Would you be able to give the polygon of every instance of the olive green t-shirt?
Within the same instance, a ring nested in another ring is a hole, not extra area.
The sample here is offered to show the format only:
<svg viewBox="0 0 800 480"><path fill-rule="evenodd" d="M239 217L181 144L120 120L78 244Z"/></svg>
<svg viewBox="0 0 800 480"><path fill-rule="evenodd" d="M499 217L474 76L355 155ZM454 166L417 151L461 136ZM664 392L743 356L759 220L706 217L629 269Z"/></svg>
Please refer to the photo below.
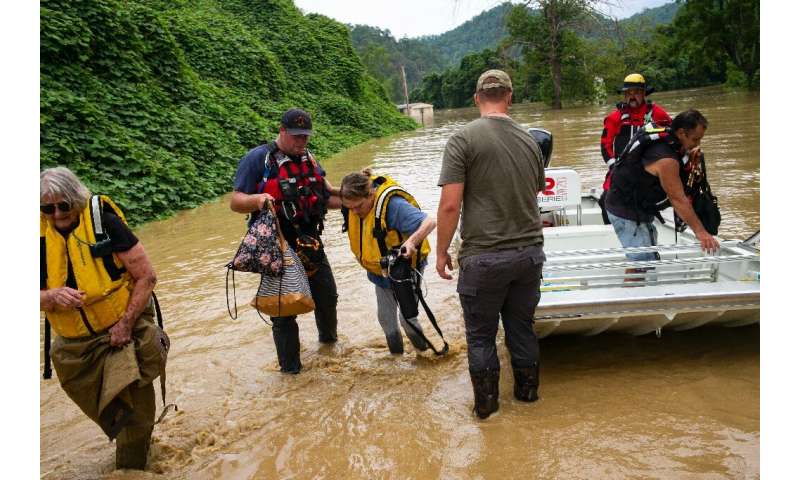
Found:
<svg viewBox="0 0 800 480"><path fill-rule="evenodd" d="M449 139L446 145L438 185L464 183L464 189L460 235L462 240L458 258L504 249L543 244L542 226L536 197L538 192L544 189L545 179L542 153L537 144L525 129L508 117L482 117L471 122Z"/></svg>

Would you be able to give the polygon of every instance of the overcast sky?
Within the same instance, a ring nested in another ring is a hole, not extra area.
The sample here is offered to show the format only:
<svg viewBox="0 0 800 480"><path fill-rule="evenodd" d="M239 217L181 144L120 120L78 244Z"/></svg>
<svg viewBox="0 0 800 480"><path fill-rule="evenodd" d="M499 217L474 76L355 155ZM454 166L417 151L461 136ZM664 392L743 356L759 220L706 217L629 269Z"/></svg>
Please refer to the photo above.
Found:
<svg viewBox="0 0 800 480"><path fill-rule="evenodd" d="M344 23L368 25L390 30L395 38L440 34L453 29L481 12L503 3L501 0L295 0L295 4L306 13L320 13ZM662 5L672 0L612 0L609 2L620 6L609 11L614 16L623 19L644 9Z"/></svg>

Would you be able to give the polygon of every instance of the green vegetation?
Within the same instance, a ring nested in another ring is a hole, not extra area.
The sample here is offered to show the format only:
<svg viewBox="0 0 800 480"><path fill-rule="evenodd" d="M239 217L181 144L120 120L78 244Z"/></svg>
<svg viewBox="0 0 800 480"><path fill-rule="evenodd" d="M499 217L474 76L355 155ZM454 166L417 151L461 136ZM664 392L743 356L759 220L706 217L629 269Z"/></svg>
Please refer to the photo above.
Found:
<svg viewBox="0 0 800 480"><path fill-rule="evenodd" d="M752 89L758 88L760 67L760 0L717 0L713 1L687 0L670 28L661 31L662 35L670 40L670 50L679 53L689 62L700 60L705 65L718 67L717 72L722 74L731 85L742 86ZM695 70L699 67L691 65Z"/></svg>
<svg viewBox="0 0 800 480"><path fill-rule="evenodd" d="M123 206L133 223L164 216L177 210L189 208L230 190L238 160L248 149L276 135L281 113L294 105L307 109L315 120L315 133L310 146L321 158L368 139L415 127L414 122L396 111L381 85L369 75L350 44L347 27L319 14L303 16L290 0L43 0L40 9L41 34L40 67L40 124L41 168L64 164L75 171L93 191L109 194Z"/></svg>
<svg viewBox="0 0 800 480"><path fill-rule="evenodd" d="M351 26L351 37L353 45L368 70L382 85L391 99L396 103L404 103L404 98L400 67L404 65L409 92L422 84L424 76L442 71L447 67L458 66L464 56L487 49L495 50L506 35L505 16L511 7L511 3L503 3L474 17L458 27L440 35L410 38L395 39L388 30L364 25Z"/></svg>
<svg viewBox="0 0 800 480"><path fill-rule="evenodd" d="M476 81L482 72L491 68L505 68L511 71L515 70L516 62L512 59L504 57L499 53L490 49L486 49L479 53L470 54L465 56L457 68L448 69L442 74L434 73L425 77L421 86L410 93L412 101L432 104L436 108L453 108L464 107L472 105L472 95L475 90Z"/></svg>
<svg viewBox="0 0 800 480"><path fill-rule="evenodd" d="M362 25L351 27L350 36L354 47L362 61L371 75L378 79L390 98L396 103L404 103L404 96L400 69L401 65L405 67L406 78L409 90L420 83L425 75L431 72L438 71L446 66L444 58L441 52L437 47L428 45L416 39L406 39L396 40L388 30Z"/></svg>
<svg viewBox="0 0 800 480"><path fill-rule="evenodd" d="M604 101L608 95L614 95L626 73L639 72L659 91L723 83L757 89L759 74L759 2L755 0L686 0L645 11L624 20L617 21L599 16L593 8L595 2L587 0L541 0L533 3L542 8L535 10L516 4L507 15L508 35L497 48L467 56L458 67L426 76L419 87L412 92L412 101L425 101L439 108L469 106L475 86L464 80L488 68L503 68L511 74L515 85L515 101L542 101L559 108L562 102L569 103Z"/></svg>

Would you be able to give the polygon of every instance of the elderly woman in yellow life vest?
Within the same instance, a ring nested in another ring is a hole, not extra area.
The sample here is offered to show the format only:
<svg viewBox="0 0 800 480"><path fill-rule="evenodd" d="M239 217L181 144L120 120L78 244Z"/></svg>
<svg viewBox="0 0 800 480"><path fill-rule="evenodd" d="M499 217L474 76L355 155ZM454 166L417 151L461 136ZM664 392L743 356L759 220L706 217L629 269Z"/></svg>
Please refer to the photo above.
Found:
<svg viewBox="0 0 800 480"><path fill-rule="evenodd" d="M40 307L56 336L51 353L53 365L63 389L90 419L97 423L110 439L116 439L116 468L145 469L155 415L155 395L152 381L164 371L168 340L161 329L154 324L154 308L151 296L157 277L141 243L128 227L123 213L109 197L98 195L93 196L73 172L63 167L45 169L40 175Z"/></svg>
<svg viewBox="0 0 800 480"><path fill-rule="evenodd" d="M404 352L403 339L399 328L400 324L413 345L419 352L429 348L417 318L405 318L398 314L398 305L389 280L384 274L390 266L386 263L397 259L408 260L418 281L424 268L430 248L426 237L435 228L436 222L422 211L413 196L402 188L388 176L375 176L368 168L361 172L351 173L342 178L341 196L344 207L345 223L351 250L362 267L366 269L368 278L375 286L378 320L384 332L390 352L398 355ZM411 301L419 301L415 294ZM381 263L382 257L384 261L383 269Z"/></svg>

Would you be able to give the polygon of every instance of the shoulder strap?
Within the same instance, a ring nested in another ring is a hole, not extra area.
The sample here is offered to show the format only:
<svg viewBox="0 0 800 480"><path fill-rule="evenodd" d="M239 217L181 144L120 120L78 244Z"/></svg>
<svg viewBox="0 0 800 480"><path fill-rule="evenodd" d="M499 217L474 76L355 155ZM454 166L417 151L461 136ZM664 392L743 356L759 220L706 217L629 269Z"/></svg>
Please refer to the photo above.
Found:
<svg viewBox="0 0 800 480"><path fill-rule="evenodd" d="M341 232L344 233L348 231L349 211L350 210L346 207L342 206L341 208L341 212L343 217L343 223L342 227Z"/></svg>
<svg viewBox="0 0 800 480"><path fill-rule="evenodd" d="M421 288L421 276L417 270L412 273L414 280L414 291L419 301L422 305L430 322L442 340L443 342L443 348L439 350L432 344L423 331L411 322L406 322L406 325L410 326L422 339L424 339L430 349L438 356L442 356L448 353L449 349L449 345L445 339L432 311L425 300Z"/></svg>
<svg viewBox="0 0 800 480"><path fill-rule="evenodd" d="M275 165L275 161L271 154L277 150L277 145L275 141L272 141L266 144L266 152L264 158L264 172L262 176L264 181L266 181L270 172L272 166Z"/></svg>
<svg viewBox="0 0 800 480"><path fill-rule="evenodd" d="M652 122L653 109L653 105L651 101L647 100L647 106L646 113L644 119L644 124L646 125Z"/></svg>
<svg viewBox="0 0 800 480"><path fill-rule="evenodd" d="M44 363L43 378L46 380L52 378L52 371L50 354L51 344L51 327L47 316L45 316L44 337Z"/></svg>
<svg viewBox="0 0 800 480"><path fill-rule="evenodd" d="M102 223L102 201L99 195L92 195L90 199L90 212L93 230L95 235L95 240L102 236L106 236Z"/></svg>
<svg viewBox="0 0 800 480"><path fill-rule="evenodd" d="M126 270L124 267L118 267L114 261L112 252L110 250L110 238L105 230L102 222L103 202L100 195L92 195L90 199L90 214L92 226L95 237L95 244L89 247L93 257L100 257L109 276L112 281L117 281Z"/></svg>
<svg viewBox="0 0 800 480"><path fill-rule="evenodd" d="M51 329L49 321L45 314L44 337L44 364L43 379L50 379L52 376L52 372L50 355L51 337ZM47 274L46 257L46 239L44 236L40 236L40 261L41 277L44 281L46 283ZM40 286L42 288L46 288L46 284L45 284Z"/></svg>
<svg viewBox="0 0 800 480"><path fill-rule="evenodd" d="M385 211L388 207L390 197L400 192L404 192L407 193L403 188L397 185L392 185L384 190L376 200L375 211L375 220L373 230L373 235L376 239L382 256L387 255L389 251L385 241L387 234L387 230L383 225L381 221Z"/></svg>
<svg viewBox="0 0 800 480"><path fill-rule="evenodd" d="M46 289L47 272L46 241L46 236L40 236L40 277L41 281L40 285L40 289Z"/></svg>
<svg viewBox="0 0 800 480"><path fill-rule="evenodd" d="M306 153L305 151L306 156L314 169L318 168L318 164L314 156L310 150L306 149Z"/></svg>

